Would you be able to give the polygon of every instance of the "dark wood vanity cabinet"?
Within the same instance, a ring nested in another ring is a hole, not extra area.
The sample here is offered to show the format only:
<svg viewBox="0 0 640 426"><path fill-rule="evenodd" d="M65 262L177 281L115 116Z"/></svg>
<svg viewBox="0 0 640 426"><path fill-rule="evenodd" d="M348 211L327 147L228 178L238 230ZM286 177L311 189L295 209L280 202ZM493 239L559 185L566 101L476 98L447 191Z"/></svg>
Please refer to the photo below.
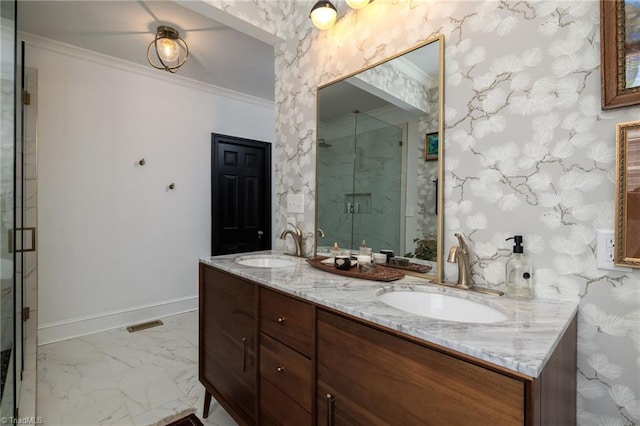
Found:
<svg viewBox="0 0 640 426"><path fill-rule="evenodd" d="M206 390L205 412L207 413L211 395L240 423L249 424L256 424L257 378L257 320L256 315L257 289L255 285L232 275L200 264L199 296L199 378Z"/></svg>
<svg viewBox="0 0 640 426"><path fill-rule="evenodd" d="M252 283L200 263L200 353L199 378L205 386L207 401L212 394L240 424L283 425L375 425L379 424L418 425L571 425L576 423L576 341L577 329L575 316L538 378L533 378L396 332Z"/></svg>
<svg viewBox="0 0 640 426"><path fill-rule="evenodd" d="M353 321L324 311L318 311L318 337L317 373L318 399L318 424L352 425L361 424L442 425L524 425L524 414L525 387L522 381L502 375Z"/></svg>
<svg viewBox="0 0 640 426"><path fill-rule="evenodd" d="M575 318L540 376L536 379L520 374L470 361L469 357L438 350L373 326L318 309L317 317L317 424L344 425L398 424L407 425L488 425L571 425L576 423L576 322Z"/></svg>

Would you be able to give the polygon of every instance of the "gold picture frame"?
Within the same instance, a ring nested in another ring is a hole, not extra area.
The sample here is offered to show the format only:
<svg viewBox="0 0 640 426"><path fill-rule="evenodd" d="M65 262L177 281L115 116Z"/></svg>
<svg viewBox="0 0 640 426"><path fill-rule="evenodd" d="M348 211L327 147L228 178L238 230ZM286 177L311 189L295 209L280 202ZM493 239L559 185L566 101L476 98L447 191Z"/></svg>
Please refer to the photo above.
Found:
<svg viewBox="0 0 640 426"><path fill-rule="evenodd" d="M615 208L614 263L620 266L640 268L640 121L635 121L616 124L616 155L615 178Z"/></svg>
<svg viewBox="0 0 640 426"><path fill-rule="evenodd" d="M600 4L601 56L601 67L602 109L609 109L640 104L640 3L636 0L601 0Z"/></svg>
<svg viewBox="0 0 640 426"><path fill-rule="evenodd" d="M438 160L439 142L439 132L425 133L424 144L425 161L431 161Z"/></svg>

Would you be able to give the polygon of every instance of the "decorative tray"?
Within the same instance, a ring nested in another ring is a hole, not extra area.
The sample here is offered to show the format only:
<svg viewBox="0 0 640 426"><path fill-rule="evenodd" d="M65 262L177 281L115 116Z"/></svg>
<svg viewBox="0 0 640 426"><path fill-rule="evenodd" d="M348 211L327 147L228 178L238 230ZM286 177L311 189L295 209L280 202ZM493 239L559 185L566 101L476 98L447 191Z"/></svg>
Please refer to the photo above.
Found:
<svg viewBox="0 0 640 426"><path fill-rule="evenodd" d="M386 267L411 271L421 273L426 273L432 270L432 267L427 265L423 265L414 263L409 263L409 265L405 266L396 265L392 264L386 264Z"/></svg>
<svg viewBox="0 0 640 426"><path fill-rule="evenodd" d="M305 259L310 266L327 272L350 277L376 281L383 281L387 282L397 280L404 277L404 273L384 266L377 265L377 267L369 273L363 273L358 271L357 266L353 266L348 270L339 270L333 265L321 263L327 258L321 257Z"/></svg>

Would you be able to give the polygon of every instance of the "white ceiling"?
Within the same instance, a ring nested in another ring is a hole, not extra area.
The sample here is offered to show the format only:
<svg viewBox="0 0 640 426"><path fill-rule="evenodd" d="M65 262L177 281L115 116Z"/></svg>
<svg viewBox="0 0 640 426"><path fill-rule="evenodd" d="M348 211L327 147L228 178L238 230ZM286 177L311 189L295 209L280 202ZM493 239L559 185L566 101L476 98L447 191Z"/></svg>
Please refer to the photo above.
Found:
<svg viewBox="0 0 640 426"><path fill-rule="evenodd" d="M46 0L42 1L27 0L18 2L18 31L61 42L147 66L146 51L148 45L153 39L158 25L168 25L177 29L189 46L190 54L187 63L176 72L182 76L272 101L274 97L274 55L272 46L233 29L171 1L147 0L127 1L99 0L67 1ZM153 69L160 74L167 71Z"/></svg>
<svg viewBox="0 0 640 426"><path fill-rule="evenodd" d="M321 106L319 116L320 120L325 120L355 111L368 112L387 107L394 106L420 116L423 112L408 108L408 104L402 103L398 98L396 103L389 100L395 96L390 96L385 99L378 94L371 92L362 85L355 84L358 78L349 78L332 83L322 88L319 93ZM439 61L439 42L433 42L415 49L393 59L389 62L427 87L437 87L441 65Z"/></svg>

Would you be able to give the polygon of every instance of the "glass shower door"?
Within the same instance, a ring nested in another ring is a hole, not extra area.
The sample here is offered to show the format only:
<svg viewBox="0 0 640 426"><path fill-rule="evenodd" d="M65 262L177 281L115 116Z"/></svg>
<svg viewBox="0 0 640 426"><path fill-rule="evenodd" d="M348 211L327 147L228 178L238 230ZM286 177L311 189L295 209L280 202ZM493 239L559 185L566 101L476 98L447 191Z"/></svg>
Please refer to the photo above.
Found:
<svg viewBox="0 0 640 426"><path fill-rule="evenodd" d="M402 231L404 182L403 181L403 164L402 129L364 113L354 114L356 122L354 156L354 175L353 198L354 202L352 248L358 249L363 240L375 251L382 249L391 249L398 255L402 255L401 249L402 245L401 237Z"/></svg>
<svg viewBox="0 0 640 426"><path fill-rule="evenodd" d="M401 254L403 232L402 225L404 199L402 129L363 113L355 112L319 122L318 160L317 164L318 194L317 224L324 230L326 237L322 240L327 246L337 242L340 247L357 251L363 239L367 245L375 250L390 249ZM323 251L321 246L317 251Z"/></svg>
<svg viewBox="0 0 640 426"><path fill-rule="evenodd" d="M15 350L16 334L15 320L17 300L15 274L15 261L13 247L15 220L15 132L16 123L15 104L16 24L16 2L12 0L1 0L0 5L0 104L1 114L0 153L0 377L2 381L0 388L1 398L0 417L17 417L16 389L18 368Z"/></svg>

